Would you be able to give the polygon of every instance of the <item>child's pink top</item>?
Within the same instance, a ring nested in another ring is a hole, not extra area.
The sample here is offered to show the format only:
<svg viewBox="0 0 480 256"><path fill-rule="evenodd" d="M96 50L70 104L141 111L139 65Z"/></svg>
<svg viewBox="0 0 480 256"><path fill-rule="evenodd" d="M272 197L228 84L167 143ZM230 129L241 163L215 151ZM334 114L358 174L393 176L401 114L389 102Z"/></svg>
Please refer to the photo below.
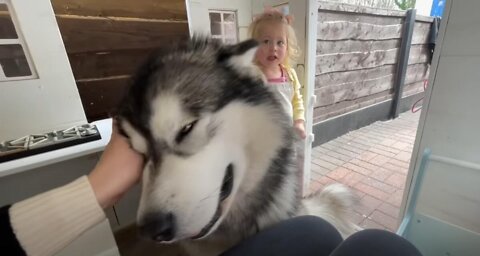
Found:
<svg viewBox="0 0 480 256"><path fill-rule="evenodd" d="M277 78L270 78L266 80L270 83L284 83L288 81L288 79L283 70L283 68L279 69L281 70L281 76Z"/></svg>

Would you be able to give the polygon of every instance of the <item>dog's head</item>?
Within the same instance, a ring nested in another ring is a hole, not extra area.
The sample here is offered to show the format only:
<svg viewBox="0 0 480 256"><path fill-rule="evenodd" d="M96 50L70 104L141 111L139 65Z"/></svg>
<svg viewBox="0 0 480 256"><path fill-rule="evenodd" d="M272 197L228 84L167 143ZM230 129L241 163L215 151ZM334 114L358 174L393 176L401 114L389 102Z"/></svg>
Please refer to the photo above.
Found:
<svg viewBox="0 0 480 256"><path fill-rule="evenodd" d="M142 235L159 242L169 242L185 239L201 239L215 230L226 216L239 193L247 193L262 177L262 173L248 175L258 169L267 170L269 162L261 159L270 159L279 145L279 139L284 135L272 118L283 120L278 103L262 83L263 75L252 62L257 44L253 41L246 41L236 45L224 46L206 39L197 38L180 47L162 54L155 54L140 70L133 85L120 106L118 120L120 128L130 140L132 147L143 154L146 160L143 176L142 194L137 219Z"/></svg>

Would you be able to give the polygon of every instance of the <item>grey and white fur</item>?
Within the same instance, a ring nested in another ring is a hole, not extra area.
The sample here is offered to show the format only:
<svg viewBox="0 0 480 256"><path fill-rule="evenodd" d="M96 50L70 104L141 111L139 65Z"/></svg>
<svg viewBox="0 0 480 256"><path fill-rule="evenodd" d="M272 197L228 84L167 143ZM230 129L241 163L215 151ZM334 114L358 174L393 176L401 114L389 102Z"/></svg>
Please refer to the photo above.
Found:
<svg viewBox="0 0 480 256"><path fill-rule="evenodd" d="M195 38L181 45L153 55L140 69L132 85L118 110L118 121L121 131L129 138L133 148L144 155L146 162L143 174L142 193L136 221L142 235L156 242L165 243L181 243L191 255L216 255L261 230L281 221L295 216L308 214L322 217L338 228L342 235L347 236L355 231L356 226L348 220L348 214L354 202L353 196L347 188L339 184L329 186L321 192L301 200L297 170L294 164L294 138L291 121L283 111L276 96L264 84L264 77L252 61L258 44L251 40L228 46L222 45L207 38Z"/></svg>

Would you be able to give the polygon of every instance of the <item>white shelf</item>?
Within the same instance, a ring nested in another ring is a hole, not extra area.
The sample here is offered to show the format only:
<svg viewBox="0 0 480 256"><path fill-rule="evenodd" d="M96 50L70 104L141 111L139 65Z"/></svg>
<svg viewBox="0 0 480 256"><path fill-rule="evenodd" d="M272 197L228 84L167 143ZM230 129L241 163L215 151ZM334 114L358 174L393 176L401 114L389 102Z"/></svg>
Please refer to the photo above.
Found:
<svg viewBox="0 0 480 256"><path fill-rule="evenodd" d="M94 141L55 150L22 158L5 162L0 164L0 178L25 171L71 159L102 151L108 143L111 135L112 119L105 119L91 123L97 126L102 139Z"/></svg>

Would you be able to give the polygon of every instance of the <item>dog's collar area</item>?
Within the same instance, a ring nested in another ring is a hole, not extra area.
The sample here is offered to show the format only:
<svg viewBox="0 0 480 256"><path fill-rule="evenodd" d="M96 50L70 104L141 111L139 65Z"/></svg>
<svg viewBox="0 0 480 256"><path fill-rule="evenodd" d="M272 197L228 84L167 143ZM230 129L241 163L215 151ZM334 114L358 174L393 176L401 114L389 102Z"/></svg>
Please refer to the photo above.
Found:
<svg viewBox="0 0 480 256"><path fill-rule="evenodd" d="M223 180L220 194L220 198L216 211L214 215L210 221L200 232L200 233L193 237L191 239L195 240L203 238L204 236L208 234L211 229L218 220L220 218L222 211L221 207L221 203L231 194L233 187L233 181L234 177L233 172L233 165L229 164L226 169L226 172Z"/></svg>

